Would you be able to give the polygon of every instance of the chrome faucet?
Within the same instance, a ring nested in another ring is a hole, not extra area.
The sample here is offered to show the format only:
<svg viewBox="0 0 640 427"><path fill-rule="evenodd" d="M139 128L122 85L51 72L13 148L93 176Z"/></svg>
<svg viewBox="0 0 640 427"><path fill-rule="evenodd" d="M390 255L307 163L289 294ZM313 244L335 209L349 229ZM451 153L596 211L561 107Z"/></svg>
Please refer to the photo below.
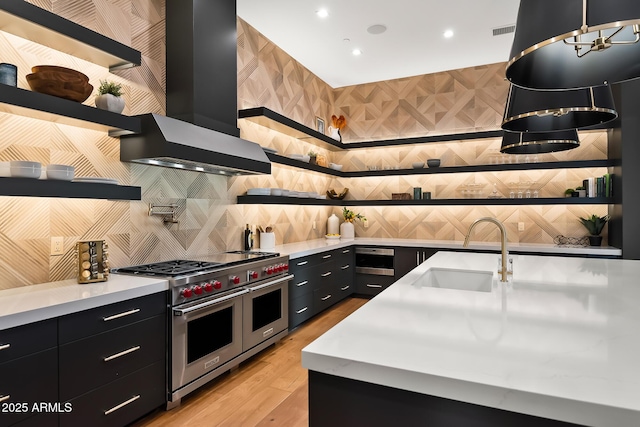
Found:
<svg viewBox="0 0 640 427"><path fill-rule="evenodd" d="M507 260L508 256L507 247L507 233L503 223L497 219L492 217L484 217L476 220L472 223L465 237L463 247L468 247L469 242L471 233L473 229L478 223L485 222L489 222L495 224L500 229L501 237L501 269L500 273L502 282L508 282L508 275Z"/></svg>

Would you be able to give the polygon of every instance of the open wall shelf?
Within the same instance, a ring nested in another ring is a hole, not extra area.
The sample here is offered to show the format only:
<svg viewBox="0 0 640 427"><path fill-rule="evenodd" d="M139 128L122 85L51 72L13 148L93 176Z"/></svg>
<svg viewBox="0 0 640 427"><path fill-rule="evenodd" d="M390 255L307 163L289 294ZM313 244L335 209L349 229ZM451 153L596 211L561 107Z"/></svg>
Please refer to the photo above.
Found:
<svg viewBox="0 0 640 427"><path fill-rule="evenodd" d="M12 178L0 177L0 196L52 197L120 200L141 200L141 188L138 187L96 183L86 183L50 180L43 180L23 178Z"/></svg>
<svg viewBox="0 0 640 427"><path fill-rule="evenodd" d="M137 118L115 113L57 97L10 86L0 84L0 111L32 118L40 119L52 122L108 132L112 136L117 136L134 133L141 133L141 121Z"/></svg>
<svg viewBox="0 0 640 427"><path fill-rule="evenodd" d="M0 30L4 31L71 55L114 70L133 67L141 65L141 52L55 14L22 0L1 0L0 5Z"/></svg>
<svg viewBox="0 0 640 427"><path fill-rule="evenodd" d="M316 199L276 196L238 196L237 200L238 204L264 204L287 205L310 205L333 206L463 206L536 205L585 205L608 204L614 203L614 199L601 197L593 198L580 198L576 197L558 198L532 198L512 199L508 198L494 199L438 199L416 200L346 200Z"/></svg>

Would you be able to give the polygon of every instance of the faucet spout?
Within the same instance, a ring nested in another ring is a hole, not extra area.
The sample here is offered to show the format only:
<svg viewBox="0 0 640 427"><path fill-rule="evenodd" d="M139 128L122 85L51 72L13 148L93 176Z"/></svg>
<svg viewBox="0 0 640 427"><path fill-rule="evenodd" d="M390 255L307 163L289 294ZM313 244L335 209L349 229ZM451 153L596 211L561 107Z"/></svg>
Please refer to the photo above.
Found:
<svg viewBox="0 0 640 427"><path fill-rule="evenodd" d="M508 282L507 253L507 232L504 224L497 219L492 217L483 217L474 221L469 228L464 241L463 247L468 247L469 242L471 233L474 228L478 224L482 222L487 222L495 224L499 228L501 236L501 269L500 273L502 282Z"/></svg>

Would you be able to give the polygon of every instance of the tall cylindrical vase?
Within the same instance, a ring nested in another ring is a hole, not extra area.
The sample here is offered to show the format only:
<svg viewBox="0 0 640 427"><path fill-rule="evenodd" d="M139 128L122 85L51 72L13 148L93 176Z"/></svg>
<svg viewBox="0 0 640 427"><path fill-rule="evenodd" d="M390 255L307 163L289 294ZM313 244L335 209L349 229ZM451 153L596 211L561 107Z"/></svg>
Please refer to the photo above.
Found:
<svg viewBox="0 0 640 427"><path fill-rule="evenodd" d="M351 222L343 222L340 226L340 230L341 238L344 239L354 239L355 237L355 233L354 224Z"/></svg>

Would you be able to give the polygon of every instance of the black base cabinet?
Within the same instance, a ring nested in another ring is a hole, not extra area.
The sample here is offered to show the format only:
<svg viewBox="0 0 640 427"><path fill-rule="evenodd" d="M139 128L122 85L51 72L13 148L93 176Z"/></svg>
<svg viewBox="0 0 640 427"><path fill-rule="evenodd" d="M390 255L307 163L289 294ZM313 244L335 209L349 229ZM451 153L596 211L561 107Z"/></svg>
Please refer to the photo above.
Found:
<svg viewBox="0 0 640 427"><path fill-rule="evenodd" d="M295 276L289 285L289 330L293 329L303 322L352 294L354 290L354 257L352 248L341 248L291 260L289 272Z"/></svg>
<svg viewBox="0 0 640 427"><path fill-rule="evenodd" d="M127 425L166 403L167 293L162 292L60 317L0 331L0 427L99 426L117 427Z"/></svg>
<svg viewBox="0 0 640 427"><path fill-rule="evenodd" d="M438 251L438 249L424 248L395 247L394 265L395 279L398 280L416 267L424 262Z"/></svg>
<svg viewBox="0 0 640 427"><path fill-rule="evenodd" d="M309 427L350 427L357 426L378 427L401 426L457 427L579 427L574 424L457 401L379 385L326 374L309 370Z"/></svg>
<svg viewBox="0 0 640 427"><path fill-rule="evenodd" d="M355 283L356 283L355 294L371 297L378 294L395 282L394 276L375 275L369 274L357 273Z"/></svg>

